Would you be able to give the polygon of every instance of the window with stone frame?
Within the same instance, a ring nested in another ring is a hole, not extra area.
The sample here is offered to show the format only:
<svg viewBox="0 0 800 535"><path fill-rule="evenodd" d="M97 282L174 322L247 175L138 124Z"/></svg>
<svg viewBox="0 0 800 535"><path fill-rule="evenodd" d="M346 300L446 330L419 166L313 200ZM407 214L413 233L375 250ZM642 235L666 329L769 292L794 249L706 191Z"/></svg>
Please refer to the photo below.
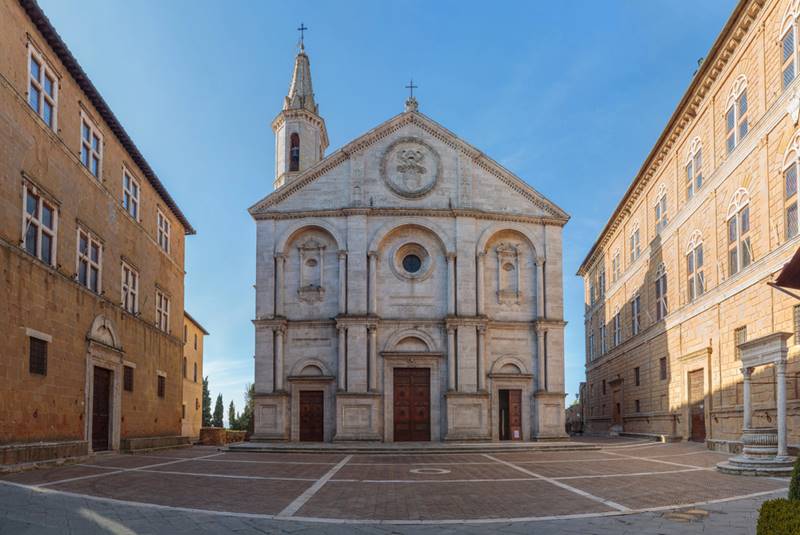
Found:
<svg viewBox="0 0 800 535"><path fill-rule="evenodd" d="M798 235L798 231L800 227L798 223L798 169L800 158L800 133L794 139L784 158L784 206L785 226L786 240L790 239Z"/></svg>
<svg viewBox="0 0 800 535"><path fill-rule="evenodd" d="M198 377L198 367L197 362L194 362L193 365L193 382L197 383Z"/></svg>
<svg viewBox="0 0 800 535"><path fill-rule="evenodd" d="M791 14L784 26L784 30L781 37L781 60L782 86L784 90L789 86L796 76L797 55L796 40L796 18L794 14Z"/></svg>
<svg viewBox="0 0 800 535"><path fill-rule="evenodd" d="M39 375L47 376L48 345L47 341L34 337L29 337L29 373Z"/></svg>
<svg viewBox="0 0 800 535"><path fill-rule="evenodd" d="M123 384L124 390L129 392L133 392L134 388L134 367L125 365L123 368Z"/></svg>
<svg viewBox="0 0 800 535"><path fill-rule="evenodd" d="M621 270L620 251L616 250L613 255L612 260L612 282L615 283L620 279L621 274Z"/></svg>
<svg viewBox="0 0 800 535"><path fill-rule="evenodd" d="M183 357L182 372L183 378L186 379L188 378L188 361L187 357Z"/></svg>
<svg viewBox="0 0 800 535"><path fill-rule="evenodd" d="M592 330L589 334L587 344L588 348L589 360L592 361L595 359L595 340L594 333Z"/></svg>
<svg viewBox="0 0 800 535"><path fill-rule="evenodd" d="M641 411L641 406L640 401L641 400L637 399L635 401L635 411L636 413L640 413Z"/></svg>
<svg viewBox="0 0 800 535"><path fill-rule="evenodd" d="M686 196L687 200L691 199L694 195L702 186L703 181L702 166L702 147L699 138L695 138L692 142L688 156L686 167Z"/></svg>
<svg viewBox="0 0 800 535"><path fill-rule="evenodd" d="M81 112L81 131L80 160L84 167L96 178L102 179L102 162L103 154L102 135L99 130L86 114L85 112Z"/></svg>
<svg viewBox="0 0 800 535"><path fill-rule="evenodd" d="M165 294L159 290L156 290L156 316L155 323L156 327L165 332L169 332L170 299Z"/></svg>
<svg viewBox="0 0 800 535"><path fill-rule="evenodd" d="M617 308L615 313L613 317L613 343L614 347L619 346L622 342L621 314L620 310Z"/></svg>
<svg viewBox="0 0 800 535"><path fill-rule="evenodd" d="M166 377L161 374L157 374L157 395L160 399L165 397Z"/></svg>
<svg viewBox="0 0 800 535"><path fill-rule="evenodd" d="M687 281L688 301L692 302L703 294L705 290L703 247L702 239L699 232L695 232L692 236L687 248L686 260L687 272Z"/></svg>
<svg viewBox="0 0 800 535"><path fill-rule="evenodd" d="M102 245L98 238L88 231L78 227L77 236L77 257L76 276L78 283L96 293L100 293L102 289Z"/></svg>
<svg viewBox="0 0 800 535"><path fill-rule="evenodd" d="M130 266L124 261L121 262L121 302L123 309L132 314L138 314L138 294L139 296L138 286L139 276L137 271Z"/></svg>
<svg viewBox="0 0 800 535"><path fill-rule="evenodd" d="M31 108L53 131L57 131L58 78L44 58L42 54L29 43L28 48L29 52L28 87L28 103Z"/></svg>
<svg viewBox="0 0 800 535"><path fill-rule="evenodd" d="M58 213L55 204L44 198L35 187L26 183L23 188L24 201L23 222L23 249L52 267L56 265L56 245L58 221Z"/></svg>
<svg viewBox="0 0 800 535"><path fill-rule="evenodd" d="M518 303L520 295L520 274L519 263L520 253L519 248L516 244L510 243L501 243L496 247L498 282L498 301L501 303Z"/></svg>
<svg viewBox="0 0 800 535"><path fill-rule="evenodd" d="M598 285L599 299L603 299L605 295L606 285L606 278L605 267L601 265L598 275Z"/></svg>
<svg viewBox="0 0 800 535"><path fill-rule="evenodd" d="M740 188L736 193L729 207L727 221L728 247L728 264L729 276L733 276L750 265L753 259L750 238L750 223L749 200L746 190Z"/></svg>
<svg viewBox="0 0 800 535"><path fill-rule="evenodd" d="M667 358L662 356L659 360L659 377L662 381L667 379Z"/></svg>
<svg viewBox="0 0 800 535"><path fill-rule="evenodd" d="M600 354L601 356L605 354L607 350L606 341L606 326L604 322L600 327L599 337L600 339Z"/></svg>
<svg viewBox="0 0 800 535"><path fill-rule="evenodd" d="M741 74L735 81L728 103L725 115L725 135L727 152L731 153L748 132L749 126L748 120L747 79Z"/></svg>
<svg viewBox="0 0 800 535"><path fill-rule="evenodd" d="M602 381L602 394L605 395L606 395L606 381L604 378Z"/></svg>
<svg viewBox="0 0 800 535"><path fill-rule="evenodd" d="M668 225L667 205L667 197L666 190L663 184L660 185L657 200L654 209L655 231L657 235Z"/></svg>
<svg viewBox="0 0 800 535"><path fill-rule="evenodd" d="M157 241L159 246L164 252L169 253L171 245L171 224L169 220L160 209L157 212Z"/></svg>
<svg viewBox="0 0 800 535"><path fill-rule="evenodd" d="M641 382L640 381L640 367L635 367L634 370L634 382L635 386L640 386Z"/></svg>
<svg viewBox="0 0 800 535"><path fill-rule="evenodd" d="M667 274L665 266L662 262L658 267L656 274L655 286L656 306L656 320L659 321L665 318L668 312L667 285Z"/></svg>
<svg viewBox="0 0 800 535"><path fill-rule="evenodd" d="M631 329L632 335L636 335L640 332L641 324L641 301L640 296L637 292L634 296L631 301Z"/></svg>
<svg viewBox="0 0 800 535"><path fill-rule="evenodd" d="M629 238L630 260L631 263L638 259L641 253L640 246L640 233L639 228L637 223L631 233Z"/></svg>
<svg viewBox="0 0 800 535"><path fill-rule="evenodd" d="M139 216L140 190L139 183L127 169L123 167L123 195L122 204L124 208L134 220L139 221Z"/></svg>

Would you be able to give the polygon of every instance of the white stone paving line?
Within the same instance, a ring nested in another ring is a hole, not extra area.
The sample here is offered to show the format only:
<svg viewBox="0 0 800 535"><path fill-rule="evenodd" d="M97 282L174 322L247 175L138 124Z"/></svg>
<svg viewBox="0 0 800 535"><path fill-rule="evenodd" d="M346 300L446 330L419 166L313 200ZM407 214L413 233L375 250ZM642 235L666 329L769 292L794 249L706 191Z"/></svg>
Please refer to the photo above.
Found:
<svg viewBox="0 0 800 535"><path fill-rule="evenodd" d="M307 489L299 496L282 510L275 518L282 518L291 517L313 497L332 477L352 459L353 455L349 455L321 477L311 486Z"/></svg>
<svg viewBox="0 0 800 535"><path fill-rule="evenodd" d="M702 470L710 471L714 471L714 467L699 467L695 465L691 465L673 462L655 458L649 457L640 457L613 452L607 452L612 455L616 455L630 460L630 459L642 461L649 461L657 463L687 468L698 468Z"/></svg>
<svg viewBox="0 0 800 535"><path fill-rule="evenodd" d="M145 469L185 462L194 459L190 458L185 458L178 460L162 463L153 464L135 468L120 468L104 473L81 476L37 484L31 486L40 487L44 487L81 480L108 476L133 471L142 471ZM217 453L212 455L204 456L204 458L212 457L221 454ZM102 466L88 465L94 468L103 468Z"/></svg>
<svg viewBox="0 0 800 535"><path fill-rule="evenodd" d="M566 484L551 478L546 477L521 467L509 462L498 459L485 453L484 456L490 459L519 471L540 479L559 487L589 499L595 501L622 512L630 511L631 510L627 507L617 503L594 495Z"/></svg>
<svg viewBox="0 0 800 535"><path fill-rule="evenodd" d="M0 485L5 485L22 488L41 493L54 494L109 504L147 508L156 510L184 512L188 513L253 519L350 525L441 525L466 524L484 524L549 521L606 517L700 507L781 493L785 493L787 489L779 489L705 501L637 509L630 509L626 511L612 511L597 513L583 513L564 515L494 518L425 520L414 520L392 519L378 520L340 519L294 516L281 518L276 515L253 513L229 512L172 506L102 497L28 485L0 480Z"/></svg>

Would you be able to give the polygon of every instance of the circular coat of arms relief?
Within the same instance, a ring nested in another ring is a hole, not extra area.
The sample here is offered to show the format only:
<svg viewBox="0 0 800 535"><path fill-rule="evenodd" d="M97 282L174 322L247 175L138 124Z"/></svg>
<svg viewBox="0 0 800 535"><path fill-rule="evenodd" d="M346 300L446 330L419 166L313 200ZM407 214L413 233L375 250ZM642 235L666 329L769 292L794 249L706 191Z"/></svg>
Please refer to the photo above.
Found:
<svg viewBox="0 0 800 535"><path fill-rule="evenodd" d="M391 190L401 196L414 198L423 196L432 190L441 174L441 163L438 153L428 144L418 138L402 138L393 142L384 153L381 165L381 173L384 181Z"/></svg>

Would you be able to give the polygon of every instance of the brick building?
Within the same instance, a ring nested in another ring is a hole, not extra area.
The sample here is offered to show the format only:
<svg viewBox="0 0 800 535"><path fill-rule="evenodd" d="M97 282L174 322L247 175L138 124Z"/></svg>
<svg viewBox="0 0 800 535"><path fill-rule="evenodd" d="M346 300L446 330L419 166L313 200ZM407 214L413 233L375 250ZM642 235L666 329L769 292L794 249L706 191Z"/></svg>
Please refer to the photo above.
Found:
<svg viewBox="0 0 800 535"><path fill-rule="evenodd" d="M181 434L194 440L199 438L202 421L202 402L203 358L204 336L209 334L188 312L184 311L183 341L184 345L182 369L183 398L182 411L182 429Z"/></svg>
<svg viewBox="0 0 800 535"><path fill-rule="evenodd" d="M181 374L184 285L184 235L193 234L194 230L34 0L1 0L0 5L0 321L0 448L4 464L134 446L134 438L157 437L164 444L181 434Z"/></svg>
<svg viewBox="0 0 800 535"><path fill-rule="evenodd" d="M800 311L797 300L767 285L800 245L798 230L798 164L800 160L800 83L797 78L799 1L793 0L741 0L696 73L666 127L578 271L585 284L586 382L584 398L588 430L604 432L610 429L710 441L710 446L736 449L742 432L745 372L751 379L754 427L775 427L777 381L787 381L789 444L800 444L800 366L795 356L800 352ZM742 369L740 344L780 332L788 332L788 363Z"/></svg>

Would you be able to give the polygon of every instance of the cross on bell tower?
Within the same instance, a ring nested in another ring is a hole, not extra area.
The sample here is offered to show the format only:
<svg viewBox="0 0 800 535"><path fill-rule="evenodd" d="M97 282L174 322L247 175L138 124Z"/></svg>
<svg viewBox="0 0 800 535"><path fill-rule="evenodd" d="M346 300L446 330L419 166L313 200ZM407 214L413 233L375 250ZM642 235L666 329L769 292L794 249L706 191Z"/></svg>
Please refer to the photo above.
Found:
<svg viewBox="0 0 800 535"><path fill-rule="evenodd" d="M304 48L304 31L308 30L309 28L305 26L303 22L302 21L300 25L297 29L300 33L300 47L302 51Z"/></svg>
<svg viewBox="0 0 800 535"><path fill-rule="evenodd" d="M405 103L405 111L418 111L418 103L416 99L413 95L413 90L419 87L413 83L413 79L410 79L409 84L404 87L409 90L409 96Z"/></svg>

